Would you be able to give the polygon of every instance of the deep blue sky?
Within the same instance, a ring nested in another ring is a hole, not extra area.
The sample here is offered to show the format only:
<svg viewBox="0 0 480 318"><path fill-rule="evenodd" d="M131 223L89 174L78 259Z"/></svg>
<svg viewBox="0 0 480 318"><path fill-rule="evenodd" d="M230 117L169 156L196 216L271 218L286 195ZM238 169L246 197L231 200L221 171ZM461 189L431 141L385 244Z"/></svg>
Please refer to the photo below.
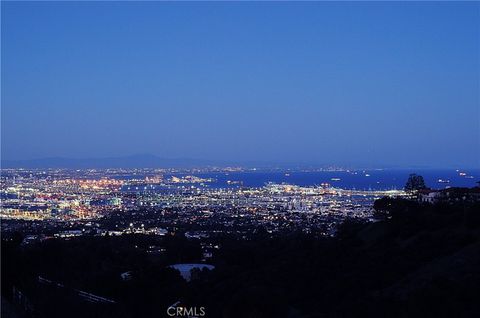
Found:
<svg viewBox="0 0 480 318"><path fill-rule="evenodd" d="M167 157L285 162L348 163L480 167L479 59L480 3L331 3L170 3L148 2L32 3L2 2L2 158L7 159L27 159L58 156L74 158L116 156L146 153Z"/></svg>

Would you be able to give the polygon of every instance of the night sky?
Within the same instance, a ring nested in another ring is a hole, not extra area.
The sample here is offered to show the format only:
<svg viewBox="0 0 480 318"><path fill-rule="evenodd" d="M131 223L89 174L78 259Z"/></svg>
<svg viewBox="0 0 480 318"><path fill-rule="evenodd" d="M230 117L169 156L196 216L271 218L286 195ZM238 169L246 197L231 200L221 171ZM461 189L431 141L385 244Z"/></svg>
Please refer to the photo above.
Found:
<svg viewBox="0 0 480 318"><path fill-rule="evenodd" d="M28 159L57 156L75 158L118 156L147 153L169 158L181 157L216 160L372 164L480 167L480 49L480 3L350 3L336 2L314 3L164 3L154 2L132 3L2 2L2 84L2 158L7 159Z"/></svg>

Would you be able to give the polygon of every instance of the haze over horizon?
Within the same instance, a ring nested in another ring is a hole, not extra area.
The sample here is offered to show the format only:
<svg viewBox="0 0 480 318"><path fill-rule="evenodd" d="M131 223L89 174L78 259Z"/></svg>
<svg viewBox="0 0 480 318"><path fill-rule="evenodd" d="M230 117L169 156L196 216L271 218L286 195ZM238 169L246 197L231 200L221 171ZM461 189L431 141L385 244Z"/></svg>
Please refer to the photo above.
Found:
<svg viewBox="0 0 480 318"><path fill-rule="evenodd" d="M247 168L269 169L274 168L286 169L329 168L335 167L349 169L362 169L373 170L377 169L404 170L411 170L411 172L417 172L427 170L447 170L460 169L464 171L480 171L480 168L473 166L456 165L444 166L432 164L427 166L415 164L405 165L394 165L387 163L375 163L343 161L335 162L291 161L292 162L278 160L274 161L249 160L245 161L233 160L214 160L198 158L171 158L149 154L135 154L126 156L80 158L58 157L39 158L27 160L8 160L2 159L0 167L5 168L56 168L79 169L96 168L100 169L107 168L191 168L214 167L224 167L235 166Z"/></svg>
<svg viewBox="0 0 480 318"><path fill-rule="evenodd" d="M167 158L183 158L230 162L317 163L444 167L480 167L480 18L480 3L224 3L94 2L82 3L60 2L2 2L2 79L1 150L2 160L26 160L56 157L73 158L102 158L149 154Z"/></svg>

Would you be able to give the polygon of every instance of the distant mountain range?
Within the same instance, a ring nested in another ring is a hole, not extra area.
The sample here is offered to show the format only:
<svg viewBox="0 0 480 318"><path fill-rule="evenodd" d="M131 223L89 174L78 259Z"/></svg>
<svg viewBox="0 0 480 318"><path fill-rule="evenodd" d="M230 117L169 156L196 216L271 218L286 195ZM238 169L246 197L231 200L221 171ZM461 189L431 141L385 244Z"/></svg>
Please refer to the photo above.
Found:
<svg viewBox="0 0 480 318"><path fill-rule="evenodd" d="M117 157L91 158L76 159L72 158L56 157L26 160L1 160L1 168L26 168L30 169L43 168L85 169L92 168L102 169L109 168L193 168L210 167L214 166L219 167L236 166L266 168L293 168L304 167L308 165L302 165L287 163L280 164L257 161L249 161L245 162L235 161L209 160L185 158L165 158L150 154L140 154L138 155L123 156Z"/></svg>
<svg viewBox="0 0 480 318"><path fill-rule="evenodd" d="M178 158L178 159L163 158L153 155L136 155L120 157L96 158L77 159L57 157L27 160L2 160L1 163L2 168L69 168L73 169L90 168L181 168L202 167L216 165L225 165L224 163L205 160Z"/></svg>

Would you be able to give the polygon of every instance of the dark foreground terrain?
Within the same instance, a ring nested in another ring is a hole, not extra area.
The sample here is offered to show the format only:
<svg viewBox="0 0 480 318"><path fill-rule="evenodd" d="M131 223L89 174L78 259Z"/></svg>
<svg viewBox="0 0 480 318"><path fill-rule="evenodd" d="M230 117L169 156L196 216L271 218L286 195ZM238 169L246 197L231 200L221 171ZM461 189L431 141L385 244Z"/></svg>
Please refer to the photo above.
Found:
<svg viewBox="0 0 480 318"><path fill-rule="evenodd" d="M186 282L175 270L165 267L171 264L201 262L202 251L199 240L188 240L181 235L161 237L137 235L126 235L118 237L83 237L66 240L52 239L25 245L20 234L4 239L2 245L2 317L168 317L167 308L178 301L183 307L205 307L205 317L451 317L480 317L480 203L448 203L429 205L398 199L381 199L374 204L383 221L372 223L344 222L335 238L317 238L294 233L280 237L273 237L260 229L252 239L237 239L221 237L201 243L219 246L207 262L217 267L212 271L197 271L192 274L192 281ZM88 297L78 291L91 293L103 299ZM120 276L129 271L128 279Z"/></svg>

